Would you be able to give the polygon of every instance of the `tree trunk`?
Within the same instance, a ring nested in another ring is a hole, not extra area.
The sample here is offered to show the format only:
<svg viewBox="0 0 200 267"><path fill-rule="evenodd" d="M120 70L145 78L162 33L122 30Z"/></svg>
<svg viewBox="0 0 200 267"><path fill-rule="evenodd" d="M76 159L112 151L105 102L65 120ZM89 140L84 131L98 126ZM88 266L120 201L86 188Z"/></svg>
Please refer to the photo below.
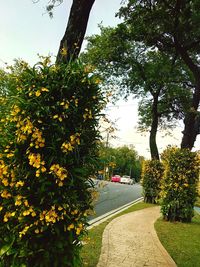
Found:
<svg viewBox="0 0 200 267"><path fill-rule="evenodd" d="M191 150L193 147L196 140L196 138L199 133L199 118L197 110L200 102L200 78L199 81L196 81L196 87L194 92L193 97L192 103L190 111L186 114L184 121L185 127L184 126L183 136L181 144L181 148L187 148Z"/></svg>
<svg viewBox="0 0 200 267"><path fill-rule="evenodd" d="M184 62L190 70L192 72L195 82L195 88L191 105L190 111L186 113L184 121L185 126L184 128L182 140L181 144L181 148L187 148L191 150L194 145L196 138L197 134L199 133L198 126L198 119L197 112L200 101L200 68L189 54L187 50L184 46L180 44L178 39L176 35L175 38L175 47L176 51L181 57Z"/></svg>
<svg viewBox="0 0 200 267"><path fill-rule="evenodd" d="M158 99L159 93L155 93L157 94L153 94L153 98L152 113L152 121L150 133L149 141L151 157L152 161L154 159L159 160L159 154L156 141L156 138L158 126L159 115L158 112Z"/></svg>
<svg viewBox="0 0 200 267"><path fill-rule="evenodd" d="M90 12L95 0L73 0L72 6L70 12L69 18L66 30L64 35L60 43L60 45L56 60L57 63L67 63L71 60L73 60L77 58L81 49L82 44L85 34L89 17Z"/></svg>

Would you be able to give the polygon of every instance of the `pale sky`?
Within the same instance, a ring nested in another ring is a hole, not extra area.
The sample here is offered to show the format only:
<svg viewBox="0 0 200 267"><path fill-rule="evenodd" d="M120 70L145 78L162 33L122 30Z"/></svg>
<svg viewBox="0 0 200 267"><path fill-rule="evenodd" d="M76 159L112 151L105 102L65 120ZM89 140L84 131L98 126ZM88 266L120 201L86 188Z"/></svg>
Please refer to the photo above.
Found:
<svg viewBox="0 0 200 267"><path fill-rule="evenodd" d="M53 19L49 18L48 14L45 14L45 6L48 0L41 0L37 3L33 5L32 0L7 0L1 1L0 18L1 31L0 34L0 67L3 67L5 62L12 64L14 58L21 58L31 64L36 63L38 59L37 54L44 55L50 54L55 56L57 53L60 41L63 36L67 22L72 0L64 0L62 4L55 9ZM112 104L109 105L112 106L107 112L112 120L117 120L117 127L119 130L117 133L118 138L114 141L110 140L115 146L130 145L134 145L139 154L150 158L148 140L148 135L144 136L136 132L137 120L137 101L130 99L126 102L120 101L114 108ZM96 0L91 12L86 35L97 33L99 33L98 24L102 22L103 26L115 26L120 20L114 16L120 6L121 0ZM181 141L181 128L177 128L173 133L173 137L163 137L163 133L160 133L158 138L159 150L163 150L168 144L175 144L179 145ZM200 147L199 137L196 143L196 147Z"/></svg>

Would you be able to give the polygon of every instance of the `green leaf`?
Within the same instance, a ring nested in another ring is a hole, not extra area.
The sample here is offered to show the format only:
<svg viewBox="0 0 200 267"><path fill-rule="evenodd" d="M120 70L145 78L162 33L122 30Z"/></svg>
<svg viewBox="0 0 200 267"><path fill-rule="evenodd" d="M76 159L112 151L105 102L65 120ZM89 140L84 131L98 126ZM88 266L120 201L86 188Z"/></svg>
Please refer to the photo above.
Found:
<svg viewBox="0 0 200 267"><path fill-rule="evenodd" d="M12 244L11 242L11 244L7 244L2 247L1 246L0 253L0 257L1 257L7 252L9 252L7 251L11 248Z"/></svg>

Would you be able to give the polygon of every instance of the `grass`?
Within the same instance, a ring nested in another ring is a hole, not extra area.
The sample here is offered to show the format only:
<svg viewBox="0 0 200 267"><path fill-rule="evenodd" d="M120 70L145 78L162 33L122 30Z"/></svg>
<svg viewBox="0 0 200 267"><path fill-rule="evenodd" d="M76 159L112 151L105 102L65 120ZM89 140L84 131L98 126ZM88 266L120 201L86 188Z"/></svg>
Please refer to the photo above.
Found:
<svg viewBox="0 0 200 267"><path fill-rule="evenodd" d="M180 223L176 222L174 223L163 221L160 217L155 224L155 228L157 232L159 239L176 263L178 267L195 267L200 266L200 215L196 213L193 218L192 223ZM112 220L117 217L127 213L150 207L155 205L141 202L116 215L99 225L89 230L88 239L87 237L86 243L83 247L81 252L81 256L83 260L83 267L96 267L100 255L102 242L102 238L103 232L107 224Z"/></svg>
<svg viewBox="0 0 200 267"><path fill-rule="evenodd" d="M83 262L83 266L86 267L94 267L97 265L101 250L103 232L106 226L109 222L115 218L124 214L142 209L154 206L153 204L149 204L141 202L132 206L126 210L114 216L106 221L95 227L89 230L88 238L84 241L87 243L83 246L81 253L81 255Z"/></svg>
<svg viewBox="0 0 200 267"><path fill-rule="evenodd" d="M196 213L193 218L192 223L177 223L179 222L173 223L164 221L160 218L155 224L155 228L157 232L159 239L176 263L178 267L195 267L200 266L200 215Z"/></svg>

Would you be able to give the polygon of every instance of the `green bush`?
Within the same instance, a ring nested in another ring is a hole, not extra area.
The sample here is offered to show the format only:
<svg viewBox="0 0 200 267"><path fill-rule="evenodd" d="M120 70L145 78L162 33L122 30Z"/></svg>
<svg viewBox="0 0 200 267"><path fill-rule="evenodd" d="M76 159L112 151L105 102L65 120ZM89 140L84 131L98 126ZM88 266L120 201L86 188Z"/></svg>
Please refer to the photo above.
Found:
<svg viewBox="0 0 200 267"><path fill-rule="evenodd" d="M104 103L98 84L98 78L94 75L78 61L65 65L50 65L49 57L44 59L32 68L22 61L17 63L5 77L1 76L1 81L0 148L1 152L0 157L0 266L6 267L31 266L48 267L81 266L79 254L81 244L80 240L86 231L87 211L91 208L92 198L91 184L87 179L94 172L99 134L97 128L100 112Z"/></svg>
<svg viewBox="0 0 200 267"><path fill-rule="evenodd" d="M188 149L182 149L175 147L169 147L164 151L162 155L162 159L165 169L164 176L162 181L161 192L161 210L165 220L171 221L175 221L190 222L192 218L194 213L193 209L196 198L198 194L197 190L197 186L199 178L199 171L200 161L199 156L197 153L189 151Z"/></svg>
<svg viewBox="0 0 200 267"><path fill-rule="evenodd" d="M149 203L156 203L158 200L160 188L160 182L163 175L163 168L162 163L158 160L145 160L147 161L143 161L142 170L142 176L141 174L143 190L144 198L144 202Z"/></svg>

